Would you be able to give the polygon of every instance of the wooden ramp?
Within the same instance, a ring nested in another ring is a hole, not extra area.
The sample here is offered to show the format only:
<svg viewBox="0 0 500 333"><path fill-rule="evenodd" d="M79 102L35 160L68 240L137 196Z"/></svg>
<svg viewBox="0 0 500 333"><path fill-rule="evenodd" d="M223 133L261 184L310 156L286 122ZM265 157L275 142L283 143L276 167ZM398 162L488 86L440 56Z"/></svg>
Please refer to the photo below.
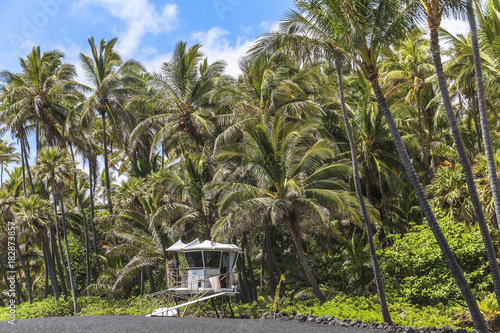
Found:
<svg viewBox="0 0 500 333"><path fill-rule="evenodd" d="M223 296L228 294L228 292L219 292L221 293L217 293L210 295L202 297L189 301L183 303L175 306L167 307L163 308L159 308L155 310L150 314L146 315L148 317L154 317L158 316L162 317L167 316L173 316L177 314L177 309L188 306L193 304L211 299L218 297Z"/></svg>

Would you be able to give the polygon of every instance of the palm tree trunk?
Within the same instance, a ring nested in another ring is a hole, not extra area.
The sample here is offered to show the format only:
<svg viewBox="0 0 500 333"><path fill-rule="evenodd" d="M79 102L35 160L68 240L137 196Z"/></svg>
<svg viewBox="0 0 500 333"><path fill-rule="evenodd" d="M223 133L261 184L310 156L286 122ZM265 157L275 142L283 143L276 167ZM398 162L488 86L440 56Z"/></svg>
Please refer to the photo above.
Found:
<svg viewBox="0 0 500 333"><path fill-rule="evenodd" d="M101 273L101 271L97 247L96 231L94 217L94 195L93 197L94 189L95 185L94 187L95 182L93 180L93 171L90 160L89 158L89 192L90 196L91 214L91 220L93 239L93 247L96 260L96 264L99 276Z"/></svg>
<svg viewBox="0 0 500 333"><path fill-rule="evenodd" d="M359 201L366 230L369 244L374 274L374 276L384 321L392 325L392 320L389 311L385 295L384 287L376 254L371 227L361 187L355 142L351 126L349 120L345 104L340 60L335 61L337 75L341 106L344 123L348 136L351 154L353 168L354 186ZM420 111L419 113L419 121L420 119ZM422 148L425 151L424 145Z"/></svg>
<svg viewBox="0 0 500 333"><path fill-rule="evenodd" d="M15 247L18 254L22 269L24 273L26 281L27 291L29 303L32 304L33 302L32 293L32 289L30 275L25 264L23 256L16 237L14 243Z"/></svg>
<svg viewBox="0 0 500 333"><path fill-rule="evenodd" d="M75 170L73 182L74 184L75 197L81 212L84 224L85 240L85 246L86 266L86 287L90 286L90 273L89 250L88 231L86 215L78 190L77 179L77 175ZM73 163L75 161L73 149L71 143L69 143L70 150Z"/></svg>
<svg viewBox="0 0 500 333"><path fill-rule="evenodd" d="M60 292L59 287L57 282L57 278L54 264L54 260L51 254L50 249L49 243L47 239L46 238L43 242L43 250L50 279L56 301L58 300L60 296ZM64 281L63 278L62 281Z"/></svg>
<svg viewBox="0 0 500 333"><path fill-rule="evenodd" d="M480 123L479 123L476 111L476 100L474 95L469 98L471 107L471 113L472 115L475 128L476 140L478 147L478 152L480 153L482 152L481 143L481 136Z"/></svg>
<svg viewBox="0 0 500 333"><path fill-rule="evenodd" d="M64 241L65 239L66 253L69 272L69 278L73 296L74 313L75 315L78 313L77 298L77 294L74 281L70 256L69 247L67 236L66 224L65 215L64 205L62 197L61 197L60 201L62 217L63 229Z"/></svg>
<svg viewBox="0 0 500 333"><path fill-rule="evenodd" d="M417 91L417 105L418 113L419 129L419 133L421 144L421 148L426 169L428 178L429 180L431 177L431 171L428 159L423 131L422 122L422 116L423 110L420 99L420 91Z"/></svg>
<svg viewBox="0 0 500 333"><path fill-rule="evenodd" d="M153 271L151 267L152 266L148 266L146 270L147 272L148 279L150 284L151 291L152 293L156 292L156 287L154 282Z"/></svg>
<svg viewBox="0 0 500 333"><path fill-rule="evenodd" d="M57 266L57 269L59 276L61 284L62 294L64 295L65 299L68 295L65 276L61 258L58 249L58 247L56 239L56 233L58 233L57 229L53 227L51 227L51 238L52 252L54 255L55 262Z"/></svg>
<svg viewBox="0 0 500 333"><path fill-rule="evenodd" d="M102 115L103 137L104 162L105 169L106 187L106 195L108 203L108 210L109 214L112 219L112 225L114 225L112 200L110 183L109 170L108 162L107 141L106 118L105 112L103 112ZM117 244L117 240L116 236L113 236L114 246L118 245Z"/></svg>
<svg viewBox="0 0 500 333"><path fill-rule="evenodd" d="M269 293L271 296L276 285L275 278L275 272L273 260L272 245L271 235L271 231L269 225L267 214L264 218L264 247L267 259L268 268L269 284Z"/></svg>
<svg viewBox="0 0 500 333"><path fill-rule="evenodd" d="M439 43L438 28L431 29L431 52L433 57L438 83L441 93L444 106L452 132L455 144L465 176L470 198L473 205L478 223L485 246L492 277L494 291L498 302L500 305L500 270L497 259L495 250L487 224L484 215L483 210L476 187L472 170L465 146L461 136L457 120L454 114L450 99L442 66Z"/></svg>
<svg viewBox="0 0 500 333"><path fill-rule="evenodd" d="M301 264L316 296L317 296L321 303L327 302L326 298L321 291L307 261L302 245L302 234L298 225L296 221L295 222L295 217L291 217L291 219L289 227L295 247L297 250L298 257Z"/></svg>
<svg viewBox="0 0 500 333"><path fill-rule="evenodd" d="M256 301L257 299L257 289L254 274L251 256L250 253L249 242L248 244L246 233L243 233L242 246L242 247L245 252L247 258L249 273L249 278L251 289L251 294L250 301Z"/></svg>
<svg viewBox="0 0 500 333"><path fill-rule="evenodd" d="M478 43L477 30L475 18L471 0L467 0L467 11L471 32L472 47L475 70L478 103L483 140L484 148L487 161L488 171L496 215L497 227L500 230L500 190L494 156L488 121L488 116L486 108L486 101L483 80L482 70L479 47Z"/></svg>
<svg viewBox="0 0 500 333"><path fill-rule="evenodd" d="M29 163L26 150L24 141L22 141L22 146L24 146L24 152L25 165L28 176L29 181L32 193L33 194L35 194L35 191L33 182L29 166Z"/></svg>
<svg viewBox="0 0 500 333"><path fill-rule="evenodd" d="M378 71L368 76L379 105L383 113L389 128L399 155L408 177L415 191L423 212L433 233L446 261L467 305L476 329L480 332L487 332L487 328L474 296L466 279L440 227L429 203L422 185L412 164L386 100L378 81Z"/></svg>
<svg viewBox="0 0 500 333"><path fill-rule="evenodd" d="M22 175L22 180L24 197L26 197L27 196L26 189L25 169L25 161L24 157L25 151L23 142L21 137L20 141L21 147L21 157Z"/></svg>
<svg viewBox="0 0 500 333"><path fill-rule="evenodd" d="M144 272L141 268L140 277L140 295L143 296L144 292Z"/></svg>
<svg viewBox="0 0 500 333"><path fill-rule="evenodd" d="M66 269L66 264L64 260L64 254L61 239L60 233L58 225L57 210L57 206L56 199L54 196L54 209L56 222L55 227L56 225L55 231L57 238L59 251L56 256L58 260L58 267L60 270L60 275L64 280L61 281L61 283L65 299L66 301L68 294L69 296L68 290L66 284L65 276L69 276L69 275ZM57 243L56 245L56 251L57 249Z"/></svg>

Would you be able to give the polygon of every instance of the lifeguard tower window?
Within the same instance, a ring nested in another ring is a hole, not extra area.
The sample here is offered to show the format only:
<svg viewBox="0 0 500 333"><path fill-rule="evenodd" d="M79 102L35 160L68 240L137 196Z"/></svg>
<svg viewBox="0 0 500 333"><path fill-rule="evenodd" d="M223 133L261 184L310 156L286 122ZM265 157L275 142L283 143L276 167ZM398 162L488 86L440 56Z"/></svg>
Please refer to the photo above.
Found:
<svg viewBox="0 0 500 333"><path fill-rule="evenodd" d="M219 251L204 251L205 267L205 268L220 269L221 252Z"/></svg>
<svg viewBox="0 0 500 333"><path fill-rule="evenodd" d="M194 252L186 252L185 255L188 265L191 268L203 268L203 259L202 252L200 251L196 251Z"/></svg>

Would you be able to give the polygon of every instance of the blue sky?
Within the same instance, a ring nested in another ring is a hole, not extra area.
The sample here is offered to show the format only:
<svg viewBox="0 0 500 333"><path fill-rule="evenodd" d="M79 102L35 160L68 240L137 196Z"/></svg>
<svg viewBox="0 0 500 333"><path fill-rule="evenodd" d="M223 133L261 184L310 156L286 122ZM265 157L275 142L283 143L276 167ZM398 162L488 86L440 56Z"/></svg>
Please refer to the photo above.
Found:
<svg viewBox="0 0 500 333"><path fill-rule="evenodd" d="M175 44L180 40L187 41L189 46L200 41L203 45L203 51L211 62L222 58L228 65L226 71L232 75L238 75L239 71L237 63L261 33L268 32L272 30L286 11L293 7L293 0L95 0L27 0L7 1L3 0L0 15L0 68L15 72L20 71L19 58L25 56L33 46L40 45L43 51L57 49L66 53L66 61L75 65L78 72L78 80L85 81L78 59L79 52L89 54L88 37L92 35L98 40L118 37L119 41L116 47L123 59L133 58L139 60L150 71L158 71L162 63L168 61ZM445 21L442 25L453 33L464 33L468 31L467 22ZM2 138L12 141L8 133Z"/></svg>
<svg viewBox="0 0 500 333"><path fill-rule="evenodd" d="M60 49L66 53L66 61L75 64L79 73L79 78L83 80L77 55L81 52L89 54L87 39L91 34L97 39L119 37L117 49L124 59L134 58L140 61L151 71L157 71L163 62L167 61L177 41L184 40L191 44L201 41L205 53L211 61L223 58L228 64L227 73L238 75L237 59L246 52L251 44L261 33L270 31L288 9L292 8L293 0L117 0L20 0L16 1L2 1L0 47L0 69L19 71L18 61L35 45L41 45L42 50ZM455 33L467 31L467 22L447 22L443 26Z"/></svg>
<svg viewBox="0 0 500 333"><path fill-rule="evenodd" d="M87 39L91 34L97 39L119 37L117 49L124 59L134 58L140 61L150 70L158 70L162 62L167 61L177 41L183 40L189 43L202 42L204 51L211 61L223 58L228 64L228 73L238 74L237 60L261 33L270 31L283 15L293 4L293 0L173 0L169 1L151 0L25 0L3 2L0 17L3 32L0 37L0 68L15 71L19 71L18 58L28 53L32 46L41 44L42 50L60 49L66 53L66 61L79 66L77 57L80 52L89 53Z"/></svg>

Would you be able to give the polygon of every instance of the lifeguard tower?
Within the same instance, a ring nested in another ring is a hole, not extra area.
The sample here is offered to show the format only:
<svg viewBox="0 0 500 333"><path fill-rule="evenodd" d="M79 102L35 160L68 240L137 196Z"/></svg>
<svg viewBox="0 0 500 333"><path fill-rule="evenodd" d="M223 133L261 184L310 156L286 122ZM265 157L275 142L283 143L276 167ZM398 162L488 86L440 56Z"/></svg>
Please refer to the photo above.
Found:
<svg viewBox="0 0 500 333"><path fill-rule="evenodd" d="M219 318L219 313L215 305L214 298L223 298L222 307L226 312L226 304L234 317L228 296L233 296L239 293L235 270L235 265L241 250L237 245L219 243L207 240L202 243L197 239L187 244L180 240L165 251L176 253L176 259L167 263L166 279L167 283L167 289L151 294L151 306L146 316L183 316L190 305L209 300ZM185 308L182 314L178 313L181 308ZM202 308L198 307L197 314Z"/></svg>

